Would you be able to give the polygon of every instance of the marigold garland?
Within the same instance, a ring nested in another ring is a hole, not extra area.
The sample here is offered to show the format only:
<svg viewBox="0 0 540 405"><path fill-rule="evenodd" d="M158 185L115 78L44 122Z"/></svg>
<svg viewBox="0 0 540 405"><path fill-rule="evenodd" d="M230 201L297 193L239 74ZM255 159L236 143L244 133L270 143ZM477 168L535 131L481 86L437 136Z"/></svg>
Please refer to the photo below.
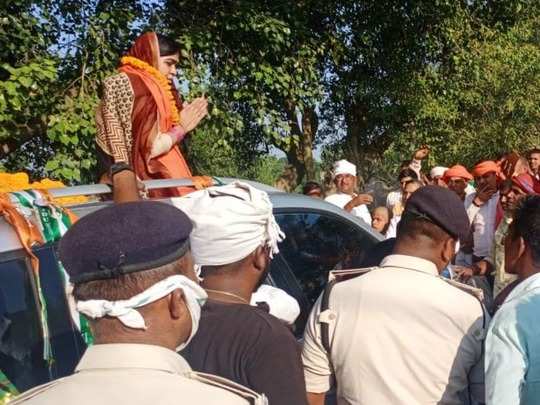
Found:
<svg viewBox="0 0 540 405"><path fill-rule="evenodd" d="M155 68L149 64L135 57L126 56L121 58L121 65L129 65L136 68L144 71L148 73L154 77L158 82L161 87L164 91L168 98L171 109L171 119L174 124L178 125L180 122L180 115L177 107L175 98L173 94L170 82L166 78L166 77Z"/></svg>
<svg viewBox="0 0 540 405"><path fill-rule="evenodd" d="M46 178L38 182L30 182L29 177L26 173L22 172L16 173L0 173L0 193L5 193L24 190L28 189L45 190L52 188L59 188L66 186L60 181L51 180ZM53 201L59 205L63 206L68 205L80 204L90 201L86 196L73 196L71 197L63 197L53 198Z"/></svg>

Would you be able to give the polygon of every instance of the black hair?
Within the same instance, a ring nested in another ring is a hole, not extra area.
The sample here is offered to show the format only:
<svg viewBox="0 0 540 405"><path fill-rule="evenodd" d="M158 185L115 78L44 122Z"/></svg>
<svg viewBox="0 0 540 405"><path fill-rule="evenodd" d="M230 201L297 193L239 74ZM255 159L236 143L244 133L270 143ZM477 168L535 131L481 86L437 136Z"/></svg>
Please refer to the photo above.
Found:
<svg viewBox="0 0 540 405"><path fill-rule="evenodd" d="M418 186L419 188L424 186L424 183L422 181L418 180L414 179L416 180L410 180L406 182L406 185L413 184Z"/></svg>
<svg viewBox="0 0 540 405"><path fill-rule="evenodd" d="M303 187L302 192L305 195L311 192L311 191L319 189L321 192L322 194L322 188L320 184L316 182L312 181L307 181Z"/></svg>
<svg viewBox="0 0 540 405"><path fill-rule="evenodd" d="M530 158L532 154L540 154L540 148L532 148L534 149L530 149L526 154L527 158Z"/></svg>
<svg viewBox="0 0 540 405"><path fill-rule="evenodd" d="M418 175L413 169L409 168L406 168L401 170L398 176L398 180L400 181L404 178L409 177L413 179L414 180L418 180Z"/></svg>
<svg viewBox="0 0 540 405"><path fill-rule="evenodd" d="M498 190L501 192L506 190L510 190L512 188L513 184L512 180L510 179L506 179L502 181L501 181L498 186Z"/></svg>
<svg viewBox="0 0 540 405"><path fill-rule="evenodd" d="M159 45L159 49L160 57L168 56L180 53L180 45L169 37L163 35L157 34L158 41Z"/></svg>
<svg viewBox="0 0 540 405"><path fill-rule="evenodd" d="M512 231L511 236L514 239L521 237L524 241L531 251L532 258L536 265L540 265L540 196L536 195L532 195L526 197L521 200L514 214L514 218L511 227Z"/></svg>
<svg viewBox="0 0 540 405"><path fill-rule="evenodd" d="M124 274L112 279L94 280L81 283L75 283L73 291L73 296L77 301L82 300L82 301L98 299L102 299L111 301L124 300L128 299L144 291L156 283L174 275L182 275L189 276L185 262L185 255L174 262L162 266L157 268L136 272Z"/></svg>
<svg viewBox="0 0 540 405"><path fill-rule="evenodd" d="M405 211L397 227L397 239L407 238L408 239L415 239L420 236L426 237L437 243L443 242L451 236L442 228L436 224L426 219L419 218L405 210Z"/></svg>

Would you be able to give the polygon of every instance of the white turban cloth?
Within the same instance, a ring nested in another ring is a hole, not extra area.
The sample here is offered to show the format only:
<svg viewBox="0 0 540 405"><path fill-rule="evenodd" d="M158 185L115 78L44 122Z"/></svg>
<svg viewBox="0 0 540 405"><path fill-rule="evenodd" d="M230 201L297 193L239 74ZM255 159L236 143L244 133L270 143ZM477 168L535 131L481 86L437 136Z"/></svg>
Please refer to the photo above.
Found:
<svg viewBox="0 0 540 405"><path fill-rule="evenodd" d="M335 177L341 174L349 174L353 176L357 176L357 171L356 166L352 163L344 159L342 160L336 161L334 164L334 174L333 172L334 177Z"/></svg>
<svg viewBox="0 0 540 405"><path fill-rule="evenodd" d="M195 264L202 266L217 266L230 264L245 258L253 252L260 246L267 246L270 250L270 257L279 252L278 245L285 237L272 213L272 206L267 193L237 180L229 185L212 187L189 194L183 197L171 198L173 205L185 212L192 221L193 229L190 236L191 250Z"/></svg>
<svg viewBox="0 0 540 405"><path fill-rule="evenodd" d="M444 174L448 169L447 167L435 166L437 167L433 167L430 172L430 177L433 179L437 177L442 177Z"/></svg>

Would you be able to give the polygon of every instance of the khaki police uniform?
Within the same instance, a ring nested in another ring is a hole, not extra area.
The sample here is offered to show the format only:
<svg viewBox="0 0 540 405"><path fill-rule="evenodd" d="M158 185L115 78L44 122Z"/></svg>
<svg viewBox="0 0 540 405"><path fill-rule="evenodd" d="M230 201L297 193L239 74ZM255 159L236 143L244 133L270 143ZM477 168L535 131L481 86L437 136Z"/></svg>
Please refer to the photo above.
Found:
<svg viewBox="0 0 540 405"><path fill-rule="evenodd" d="M266 398L240 385L220 377L194 372L183 358L175 352L159 346L139 344L100 344L88 348L77 367L75 374L35 388L22 394L11 402L11 404L27 404L54 405L69 404L84 405L107 404L127 404L131 405L144 404L160 405L171 404L224 405L267 404Z"/></svg>
<svg viewBox="0 0 540 405"><path fill-rule="evenodd" d="M306 327L302 358L304 364L307 392L320 393L330 390L334 377L337 382L338 404L372 405L377 404L407 405L422 404L464 404L473 395L477 398L483 394L482 348L486 320L481 303L477 297L449 283L439 276L436 266L432 262L412 256L392 255L384 259L380 266L356 278L338 283L333 287L329 299L329 309L321 313L321 297L314 307ZM329 353L325 350L321 337L321 322L328 323ZM482 294L475 289L464 286L472 292Z"/></svg>

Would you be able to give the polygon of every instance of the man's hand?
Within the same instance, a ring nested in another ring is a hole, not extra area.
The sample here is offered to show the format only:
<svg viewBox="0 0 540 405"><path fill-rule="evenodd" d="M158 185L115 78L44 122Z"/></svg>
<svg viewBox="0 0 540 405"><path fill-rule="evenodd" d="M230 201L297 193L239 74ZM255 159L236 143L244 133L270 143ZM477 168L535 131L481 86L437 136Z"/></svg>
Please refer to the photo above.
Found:
<svg viewBox="0 0 540 405"><path fill-rule="evenodd" d="M132 201L136 201L140 200L139 187L139 183L135 175L131 170L124 170L120 172L115 174L114 174L112 178L113 190L113 197L115 203L120 203ZM145 185L141 183L143 187Z"/></svg>
<svg viewBox="0 0 540 405"><path fill-rule="evenodd" d="M430 151L429 146L425 145L422 145L415 153L414 152L413 159L418 160L422 160L426 158L429 154Z"/></svg>
<svg viewBox="0 0 540 405"><path fill-rule="evenodd" d="M180 124L185 131L187 133L194 129L199 123L208 113L207 109L208 105L206 98L202 97L198 97L190 103L184 103L184 107L180 114L181 118L181 122Z"/></svg>
<svg viewBox="0 0 540 405"><path fill-rule="evenodd" d="M481 260L473 264L472 268L474 272L474 275L477 275L481 276L485 275L490 274L493 269L493 267L491 263L485 260Z"/></svg>
<svg viewBox="0 0 540 405"><path fill-rule="evenodd" d="M474 272L473 268L461 266L452 266L452 271L457 275L456 280L464 283L470 279L474 274Z"/></svg>
<svg viewBox="0 0 540 405"><path fill-rule="evenodd" d="M492 270L493 266L488 261L484 260L480 260L472 265L471 267L459 266L453 266L452 270L457 276L457 280L461 282L465 282L469 280L472 276L483 276L489 274Z"/></svg>
<svg viewBox="0 0 540 405"><path fill-rule="evenodd" d="M360 205L366 204L370 204L374 201L372 195L368 194L359 194L353 198L342 208L348 212L349 212L354 208Z"/></svg>
<svg viewBox="0 0 540 405"><path fill-rule="evenodd" d="M488 185L477 190L476 195L476 196L473 201L474 205L481 206L491 199L491 198L497 191L497 189Z"/></svg>
<svg viewBox="0 0 540 405"><path fill-rule="evenodd" d="M357 206L365 204L371 204L373 201L373 196L369 194L360 194L353 198L354 205Z"/></svg>

